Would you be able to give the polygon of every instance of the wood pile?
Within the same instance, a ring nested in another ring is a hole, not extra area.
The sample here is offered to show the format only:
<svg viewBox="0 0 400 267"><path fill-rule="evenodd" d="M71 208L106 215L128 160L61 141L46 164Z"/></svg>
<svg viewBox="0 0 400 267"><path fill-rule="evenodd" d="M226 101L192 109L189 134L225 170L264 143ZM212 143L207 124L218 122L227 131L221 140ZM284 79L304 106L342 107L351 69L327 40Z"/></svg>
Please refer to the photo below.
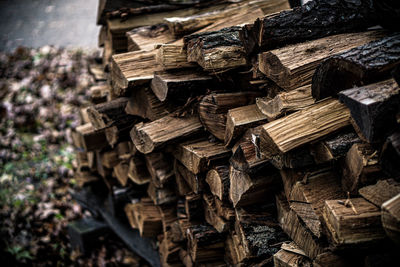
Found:
<svg viewBox="0 0 400 267"><path fill-rule="evenodd" d="M104 63L109 66L108 84L91 89L93 105L82 110L83 124L73 131L73 141L79 150L77 178L83 184L98 180L102 181L113 198L118 190L130 188L137 192L126 196L126 202L114 202L115 210L123 213L132 228L138 230L141 236L155 240L162 266L388 266L395 262L396 245L400 243L400 90L398 82L400 59L400 35L375 18L386 11L364 1L316 0L291 10L287 0L217 1L211 5L205 1L139 1L123 1L112 9L111 1L101 0L100 24L104 22L101 35L105 34ZM380 23L387 28L373 27Z"/></svg>

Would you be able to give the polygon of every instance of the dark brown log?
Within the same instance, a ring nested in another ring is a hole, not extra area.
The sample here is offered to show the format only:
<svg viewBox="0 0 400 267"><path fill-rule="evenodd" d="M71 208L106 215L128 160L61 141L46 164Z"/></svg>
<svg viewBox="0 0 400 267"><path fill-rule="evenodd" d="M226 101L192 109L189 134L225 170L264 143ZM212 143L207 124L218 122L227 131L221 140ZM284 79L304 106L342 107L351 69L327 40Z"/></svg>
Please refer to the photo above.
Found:
<svg viewBox="0 0 400 267"><path fill-rule="evenodd" d="M211 193L222 201L227 201L229 198L229 189L230 185L229 174L229 166L224 165L218 166L217 166L207 172L206 181L207 182L210 188Z"/></svg>
<svg viewBox="0 0 400 267"><path fill-rule="evenodd" d="M205 93L207 89L212 89L212 77L204 73L196 71L190 70L181 70L177 71L168 71L158 72L154 74L154 77L151 82L151 88L156 96L161 102L166 100L182 104L185 104L190 97L194 97Z"/></svg>
<svg viewBox="0 0 400 267"><path fill-rule="evenodd" d="M147 87L143 87L139 88L136 88L132 94L124 111L128 114L138 116L142 118L151 120L152 121L157 120L175 111L176 107L166 102L163 103L159 101L152 91Z"/></svg>
<svg viewBox="0 0 400 267"><path fill-rule="evenodd" d="M111 169L117 165L120 162L117 151L115 150L109 150L111 151L106 151L102 153L101 154L101 162L103 166L109 169Z"/></svg>
<svg viewBox="0 0 400 267"><path fill-rule="evenodd" d="M262 95L258 92L238 92L234 93L216 93L210 94L204 97L201 101L199 105L199 113L200 119L206 130L222 141L224 140L226 121L226 115L229 109L232 109L238 107L255 103L255 98Z"/></svg>
<svg viewBox="0 0 400 267"><path fill-rule="evenodd" d="M153 237L161 233L162 229L162 225L161 216L157 206L156 207L150 199L146 198L142 198L140 202L134 204L133 210L134 214L138 227L141 236Z"/></svg>
<svg viewBox="0 0 400 267"><path fill-rule="evenodd" d="M151 179L151 175L150 175L146 166L145 158L142 155L138 154L131 158L129 164L128 177L136 184L140 185L148 183Z"/></svg>
<svg viewBox="0 0 400 267"><path fill-rule="evenodd" d="M147 193L154 203L156 205L160 205L171 204L175 202L176 202L177 196L176 196L172 183L170 186L166 186L163 188L157 188L151 181L148 187L147 192Z"/></svg>
<svg viewBox="0 0 400 267"><path fill-rule="evenodd" d="M143 153L146 154L163 145L174 142L193 136L202 132L203 128L197 116L192 116L184 118L173 117L171 116L167 116L153 122L136 124L130 132L132 140L138 150Z"/></svg>
<svg viewBox="0 0 400 267"><path fill-rule="evenodd" d="M379 207L382 206L383 203L399 194L400 194L400 183L396 181L393 179L389 179L385 180L381 180L376 183L376 184L364 187L359 189L359 194L365 199Z"/></svg>
<svg viewBox="0 0 400 267"><path fill-rule="evenodd" d="M400 62L400 34L393 34L386 37L352 49L329 58L320 65L314 74L312 82L312 94L317 100L336 95L340 91L354 87L372 83L390 77L390 73Z"/></svg>
<svg viewBox="0 0 400 267"><path fill-rule="evenodd" d="M378 160L378 155L377 151L368 144L364 143L354 144L347 154L344 162L342 178L342 186L343 190L352 194L357 194L359 188L368 185L375 183L379 179L384 178Z"/></svg>
<svg viewBox="0 0 400 267"><path fill-rule="evenodd" d="M181 168L185 167L183 166L178 162L176 164L177 160L174 160L174 169L175 179L179 196L184 196L192 192L192 190L185 178L182 176L181 172L179 172L177 168L180 168L175 165L178 164L182 166Z"/></svg>
<svg viewBox="0 0 400 267"><path fill-rule="evenodd" d="M162 44L170 42L174 40L173 36L169 33L168 26L162 23L157 25L139 27L132 30L126 33L127 39L128 50L129 52L141 50L149 51L154 49L156 44Z"/></svg>
<svg viewBox="0 0 400 267"><path fill-rule="evenodd" d="M106 138L105 131L104 129L99 130L95 130L91 123L88 123L77 127L72 137L77 140L77 144L74 144L77 146L84 149L86 151L88 151L99 150L108 146L109 145ZM76 138L74 138L75 134Z"/></svg>
<svg viewBox="0 0 400 267"><path fill-rule="evenodd" d="M111 147L113 147L118 143L128 141L130 141L130 131L135 124L139 122L139 118L137 117L125 114L125 115L120 118L117 119L111 123L111 126L106 128L105 131L106 136L107 140Z"/></svg>
<svg viewBox="0 0 400 267"><path fill-rule="evenodd" d="M126 106L128 102L128 98L119 98L112 101L95 105L95 106L90 107L87 111L90 121L95 129L100 129L111 126L111 124L125 116L126 116L125 110L125 106Z"/></svg>
<svg viewBox="0 0 400 267"><path fill-rule="evenodd" d="M160 244L159 250L161 262L162 262L163 266L183 266L180 259L179 254L179 252L182 247L180 244L177 244L173 242L169 239L164 237Z"/></svg>
<svg viewBox="0 0 400 267"><path fill-rule="evenodd" d="M231 151L225 148L223 144L218 142L211 142L207 140L201 139L199 140L189 141L179 144L173 152L173 156L177 159L189 170L194 174L204 173L208 170L210 166L214 166L218 164L225 163L231 155Z"/></svg>
<svg viewBox="0 0 400 267"><path fill-rule="evenodd" d="M113 168L113 172L115 176L122 186L126 186L128 181L128 175L129 167L129 163L125 161L121 161Z"/></svg>
<svg viewBox="0 0 400 267"><path fill-rule="evenodd" d="M189 220L192 221L201 221L204 219L203 202L202 196L200 194L196 194L192 193L185 196L185 208L186 214Z"/></svg>
<svg viewBox="0 0 400 267"><path fill-rule="evenodd" d="M103 85L98 85L90 87L90 95L91 101L93 104L97 104L106 102L111 89L109 85L107 84L101 84Z"/></svg>
<svg viewBox="0 0 400 267"><path fill-rule="evenodd" d="M384 171L393 177L398 178L400 177L400 165L397 163L400 162L400 132L396 132L394 133L388 137L383 147L382 152L380 159L381 164Z"/></svg>
<svg viewBox="0 0 400 267"><path fill-rule="evenodd" d="M339 98L350 110L353 121L357 124L357 128L361 131L363 137L367 139L370 142L374 142L383 139L388 131L390 132L397 127L397 121L396 114L399 110L400 102L400 88L392 78L388 80L362 87L345 90L339 93Z"/></svg>
<svg viewBox="0 0 400 267"><path fill-rule="evenodd" d="M132 156L136 154L136 149L131 141L123 141L125 142L121 142L116 145L116 150L118 154L119 159L122 160L129 160L131 157Z"/></svg>
<svg viewBox="0 0 400 267"><path fill-rule="evenodd" d="M178 176L185 180L188 185L193 192L197 194L198 194L203 190L204 182L204 178L205 180L204 174L201 174L195 175L182 164L177 160L175 160L174 166L175 174L178 178Z"/></svg>
<svg viewBox="0 0 400 267"><path fill-rule="evenodd" d="M267 16L261 19L255 21L254 26L250 27L246 27L242 29L241 38L248 54L254 54L260 51L265 51L286 45L324 37L330 35L348 32L356 32L367 28L374 25L374 21L370 18L372 7L369 1L353 1L337 0L333 1L325 0L314 0L300 7Z"/></svg>
<svg viewBox="0 0 400 267"><path fill-rule="evenodd" d="M400 244L400 194L399 194L382 204L382 224L387 235L394 241L398 244Z"/></svg>
<svg viewBox="0 0 400 267"><path fill-rule="evenodd" d="M313 266L318 267L342 267L363 266L363 263L364 264L363 260L363 255L358 255L354 253L350 253L349 255L345 254L343 255L330 252L324 252L316 257L313 262ZM364 266L368 266L369 265L364 265Z"/></svg>
<svg viewBox="0 0 400 267"><path fill-rule="evenodd" d="M274 266L279 267L308 267L312 266L310 260L306 257L302 255L281 249L273 256L274 258Z"/></svg>
<svg viewBox="0 0 400 267"><path fill-rule="evenodd" d="M330 234L332 245L339 247L347 247L345 246L360 247L369 244L373 244L381 241L386 237L381 222L381 213L379 208L362 198L351 198L353 199L331 200L326 200L323 212L324 220Z"/></svg>
<svg viewBox="0 0 400 267"><path fill-rule="evenodd" d="M229 195L234 207L238 207L267 201L269 199L265 197L271 194L279 188L281 180L279 174L274 169L267 165L266 167L260 168L257 172L250 174L234 169L231 165L230 170L230 188Z"/></svg>
<svg viewBox="0 0 400 267"><path fill-rule="evenodd" d="M214 196L214 201L217 215L221 217L230 222L233 222L235 218L235 212L231 204L231 203L224 202L222 201L218 198Z"/></svg>
<svg viewBox="0 0 400 267"><path fill-rule="evenodd" d="M153 152L145 155L146 163L147 168L152 178L152 182L156 187L161 188L170 181L174 174L173 169L173 160L170 156L165 154L161 152Z"/></svg>
<svg viewBox="0 0 400 267"><path fill-rule="evenodd" d="M229 227L229 223L223 218L218 215L217 212L216 206L213 195L209 194L203 194L204 205L204 215L205 221L215 228L219 233L222 233L228 231Z"/></svg>

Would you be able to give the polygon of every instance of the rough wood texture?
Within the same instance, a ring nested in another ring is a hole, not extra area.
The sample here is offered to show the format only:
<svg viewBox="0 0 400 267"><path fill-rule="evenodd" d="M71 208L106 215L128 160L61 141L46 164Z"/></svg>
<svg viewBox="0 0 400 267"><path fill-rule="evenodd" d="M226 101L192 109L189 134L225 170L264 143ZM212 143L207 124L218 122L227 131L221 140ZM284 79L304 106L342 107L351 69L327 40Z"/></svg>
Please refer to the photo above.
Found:
<svg viewBox="0 0 400 267"><path fill-rule="evenodd" d="M232 203L234 207L238 207L252 204L266 201L266 195L270 194L279 188L281 180L280 179L279 173L267 166L252 174L241 171L234 169L231 165L230 170L230 187L229 196Z"/></svg>
<svg viewBox="0 0 400 267"><path fill-rule="evenodd" d="M105 130L106 138L111 147L114 147L118 143L130 140L130 138L129 133L132 128L139 120L139 118L131 115L124 114L124 115L110 123L111 126L107 127Z"/></svg>
<svg viewBox="0 0 400 267"><path fill-rule="evenodd" d="M319 66L314 74L312 82L312 96L317 99L322 99L329 96L333 96L343 90L379 81L389 76L391 71L400 63L400 34L393 34L386 37L352 49L337 55L331 57L325 61Z"/></svg>
<svg viewBox="0 0 400 267"><path fill-rule="evenodd" d="M175 202L177 198L177 197L173 188L172 187L171 189L172 185L168 186L166 186L163 188L157 188L151 181L148 187L147 192L147 193L152 200L155 205L162 205L171 204Z"/></svg>
<svg viewBox="0 0 400 267"><path fill-rule="evenodd" d="M117 179L122 186L126 186L128 181L128 177L129 163L125 161L121 161L115 166L114 167L113 171Z"/></svg>
<svg viewBox="0 0 400 267"><path fill-rule="evenodd" d="M367 31L367 32L343 34L331 36L299 44L292 45L262 53L258 55L258 63L259 70L285 90L291 90L311 83L312 77L318 65L325 59L331 56L370 42L382 37L386 34L382 31Z"/></svg>
<svg viewBox="0 0 400 267"><path fill-rule="evenodd" d="M202 131L202 125L197 116L193 116L184 118L173 117L171 116L167 116L153 122L136 124L131 131L131 138L137 149L142 153L147 154L159 147L168 143L179 141L181 139L198 134Z"/></svg>
<svg viewBox="0 0 400 267"><path fill-rule="evenodd" d="M399 178L400 176L400 165L397 163L400 162L400 132L398 131L389 136L386 141L383 147L380 160L383 170L390 175L390 176Z"/></svg>
<svg viewBox="0 0 400 267"><path fill-rule="evenodd" d="M374 185L367 186L359 189L359 194L367 200L379 207L386 201L392 198L398 194L400 194L400 183L396 181L393 179L389 179L385 180L381 180L379 181Z"/></svg>
<svg viewBox="0 0 400 267"><path fill-rule="evenodd" d="M189 221L201 221L204 219L203 202L202 196L203 195L199 194L192 193L185 196L185 210L187 217Z"/></svg>
<svg viewBox="0 0 400 267"><path fill-rule="evenodd" d="M174 40L174 37L170 33L167 24L155 24L157 25L147 26L136 28L126 33L128 45L128 50L129 52L141 50L149 51L154 50L157 44L163 44L168 43Z"/></svg>
<svg viewBox="0 0 400 267"><path fill-rule="evenodd" d="M186 180L178 170L179 167L175 166L178 164L181 165L181 168L186 168L178 162L177 164L177 160L174 160L174 169L175 179L177 187L178 195L182 197L192 192L193 192L190 186Z"/></svg>
<svg viewBox="0 0 400 267"><path fill-rule="evenodd" d="M226 115L229 109L231 109L242 106L252 104L255 102L256 97L260 96L259 92L250 92L222 93L213 93L206 96L202 99L199 105L199 113L200 119L206 130L213 134L217 138L222 141L224 140L225 129L226 123Z"/></svg>
<svg viewBox="0 0 400 267"><path fill-rule="evenodd" d="M204 73L196 71L190 70L178 70L180 71L170 72L172 71L166 72L166 71L155 73L154 77L151 83L151 88L156 96L161 102L166 100L183 104L185 104L188 98L200 95L205 93L207 89L212 89L212 77Z"/></svg>
<svg viewBox="0 0 400 267"><path fill-rule="evenodd" d="M391 131L397 127L397 121L396 114L399 110L400 102L400 88L392 78L388 80L365 86L346 90L339 93L339 98L350 110L353 121L356 123L363 136L370 142L381 140L385 137L386 133Z"/></svg>
<svg viewBox="0 0 400 267"><path fill-rule="evenodd" d="M95 129L101 129L110 126L117 120L121 119L122 117L126 116L125 111L125 107L129 99L123 97L104 103L103 103L92 106L87 109L87 113L90 121Z"/></svg>
<svg viewBox="0 0 400 267"><path fill-rule="evenodd" d="M136 155L131 158L129 162L128 177L136 184L140 185L148 183L150 181L151 177L146 166L145 158L141 155Z"/></svg>
<svg viewBox="0 0 400 267"><path fill-rule="evenodd" d="M202 174L195 175L182 164L177 160L175 160L174 168L176 176L181 178L184 179L190 188L194 193L199 194L203 189L205 176Z"/></svg>
<svg viewBox="0 0 400 267"><path fill-rule="evenodd" d="M152 237L156 236L157 234L161 233L162 229L162 224L160 212L150 199L144 198L139 202L133 205L133 211L141 236Z"/></svg>
<svg viewBox="0 0 400 267"><path fill-rule="evenodd" d="M97 85L90 87L90 94L91 102L95 104L106 102L111 89L109 85L107 84L100 84L102 85Z"/></svg>
<svg viewBox="0 0 400 267"><path fill-rule="evenodd" d="M205 221L215 228L219 233L227 232L229 228L229 222L228 222L223 218L218 215L215 203L214 198L211 194L203 194L204 205L204 215Z"/></svg>
<svg viewBox="0 0 400 267"><path fill-rule="evenodd" d="M358 188L375 183L377 179L381 179L384 178L381 171L381 166L379 165L378 152L372 147L368 144L364 143L354 144L348 152L345 159L343 168L342 183L343 190L352 194L357 194Z"/></svg>
<svg viewBox="0 0 400 267"><path fill-rule="evenodd" d="M246 59L243 46L239 38L239 31L240 27L234 26L215 31L189 35L184 37L185 48L187 49L187 60L190 62L197 62L204 70L211 71L237 67L246 65Z"/></svg>
<svg viewBox="0 0 400 267"><path fill-rule="evenodd" d="M172 44L164 44L160 46L157 50L156 58L156 62L164 69L176 69L193 67L197 64L187 61L187 52L185 48L184 50L183 44L177 43Z"/></svg>
<svg viewBox="0 0 400 267"><path fill-rule="evenodd" d="M254 25L242 28L241 38L248 54L253 54L259 51L265 51L289 44L307 41L335 34L360 31L374 25L374 21L369 19L368 14L372 11L368 1L353 1L337 0L333 1L325 0L314 0L300 7L267 16L261 19L255 21Z"/></svg>
<svg viewBox="0 0 400 267"><path fill-rule="evenodd" d="M316 237L320 238L322 235L322 227L321 223L322 219L322 210L326 200L339 199L345 197L345 195L341 188L340 182L337 176L332 169L321 169L317 171L306 173L302 180L295 183L292 188L288 199L291 207L303 221L305 224Z"/></svg>
<svg viewBox="0 0 400 267"><path fill-rule="evenodd" d="M267 122L267 118L263 113L262 114L254 103L253 105L244 106L232 109L228 111L227 116L226 127L224 141L225 146L228 147L232 145L247 129L252 128L258 126Z"/></svg>
<svg viewBox="0 0 400 267"><path fill-rule="evenodd" d="M328 99L282 118L263 125L262 133L260 137L262 153L267 155L283 153L287 152L302 145L316 140L340 129L350 124L350 112L344 105L333 99Z"/></svg>
<svg viewBox="0 0 400 267"><path fill-rule="evenodd" d="M138 51L125 53L112 56L111 71L111 78L112 82L113 92L116 96L121 96L126 95L132 92L132 88L136 86L145 84L151 81L154 76L154 72L162 69L155 61L156 50L151 51Z"/></svg>
<svg viewBox="0 0 400 267"><path fill-rule="evenodd" d="M394 241L398 244L400 244L400 194L399 194L382 204L382 224L387 235Z"/></svg>
<svg viewBox="0 0 400 267"><path fill-rule="evenodd" d="M230 183L229 176L229 167L225 165L221 165L223 166L217 166L212 169L209 170L206 177L206 181L208 184L210 188L211 193L222 201L224 201L228 200L229 194Z"/></svg>
<svg viewBox="0 0 400 267"><path fill-rule="evenodd" d="M174 174L173 169L173 162L171 157L161 152L153 152L145 155L146 163L147 168L152 178L152 182L156 187L161 188L171 179Z"/></svg>
<svg viewBox="0 0 400 267"><path fill-rule="evenodd" d="M308 267L312 266L310 260L306 257L296 253L291 252L281 249L273 256L274 262L274 266L277 267Z"/></svg>
<svg viewBox="0 0 400 267"><path fill-rule="evenodd" d="M204 224L205 225L195 225L188 228L187 233L187 240L188 238L187 246L191 257L194 262L210 262L221 259L223 258L224 246L224 240L223 235L219 233L212 227Z"/></svg>
<svg viewBox="0 0 400 267"><path fill-rule="evenodd" d="M288 113L300 110L310 106L316 102L311 95L311 85L307 85L288 92L283 92L276 95L273 99L263 98L258 98L256 102L258 109L271 121L283 116Z"/></svg>
<svg viewBox="0 0 400 267"><path fill-rule="evenodd" d="M314 259L315 257L323 252L326 246L322 241L317 239L308 228L305 227L305 226L297 215L295 211L290 209L289 205L283 195L277 195L276 199L276 203L278 212L278 220L282 228L289 236L305 253L310 259Z"/></svg>
<svg viewBox="0 0 400 267"><path fill-rule="evenodd" d="M379 208L362 198L353 198L346 201L346 199L338 200L327 200L324 207L323 216L331 238L334 245L338 247L350 245L355 246L361 246L365 244L378 242L385 238L385 234L381 222L381 213Z"/></svg>
<svg viewBox="0 0 400 267"><path fill-rule="evenodd" d="M231 155L231 151L225 148L222 143L216 142L211 142L207 140L198 140L194 141L188 141L178 145L173 152L174 157L180 161L188 170L195 174L206 172L210 166L217 164L222 161L226 161Z"/></svg>
<svg viewBox="0 0 400 267"><path fill-rule="evenodd" d="M108 143L106 139L105 130L103 129L99 130L95 130L95 128L90 124L92 123L88 123L77 127L75 133L81 148L82 148L86 151L91 151L100 149L104 148L108 146Z"/></svg>

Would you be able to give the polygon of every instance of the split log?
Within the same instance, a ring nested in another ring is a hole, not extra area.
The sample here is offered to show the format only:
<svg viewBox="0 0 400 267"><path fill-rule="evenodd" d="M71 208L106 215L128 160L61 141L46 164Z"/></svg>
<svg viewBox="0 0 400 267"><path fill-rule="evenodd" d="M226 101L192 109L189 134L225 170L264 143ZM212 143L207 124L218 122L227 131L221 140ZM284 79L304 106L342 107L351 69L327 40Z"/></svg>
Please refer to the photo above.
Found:
<svg viewBox="0 0 400 267"><path fill-rule="evenodd" d="M276 199L276 203L278 212L278 220L282 228L288 235L305 253L310 259L314 259L318 255L324 252L326 245L322 240L316 238L312 233L303 223L294 210L291 210L288 203L283 195L277 195Z"/></svg>
<svg viewBox="0 0 400 267"><path fill-rule="evenodd" d="M374 21L368 17L372 10L368 1L358 2L350 2L342 0L336 0L335 2L324 0L314 0L300 7L274 14L269 15L256 21L253 26L248 26L243 28L241 34L241 38L248 54L254 54L260 51L265 51L291 44L316 39L335 34L361 31L369 27L374 25Z"/></svg>
<svg viewBox="0 0 400 267"><path fill-rule="evenodd" d="M175 160L174 168L176 177L180 177L180 178L184 179L190 188L194 193L198 194L203 190L204 182L204 174L199 174L197 175L193 173L177 160Z"/></svg>
<svg viewBox="0 0 400 267"><path fill-rule="evenodd" d="M297 111L313 105L315 102L311 95L311 85L307 85L294 90L288 92L284 92L280 93L272 99L262 98L258 98L256 102L258 109L271 121L283 116L287 113Z"/></svg>
<svg viewBox="0 0 400 267"><path fill-rule="evenodd" d="M120 161L114 168L114 173L117 179L120 183L122 186L126 186L128 181L128 175L129 167L129 163L125 161Z"/></svg>
<svg viewBox="0 0 400 267"><path fill-rule="evenodd" d="M243 136L234 146L232 150L233 154L230 160L231 165L236 169L242 171L246 172L251 173L255 171L259 168L270 163L268 158L261 158L260 152L256 144L254 144L258 142L259 138L258 138L261 132L261 126L247 130Z"/></svg>
<svg viewBox="0 0 400 267"><path fill-rule="evenodd" d="M131 138L137 150L145 154L149 153L163 145L181 140L188 137L193 136L202 132L202 125L197 116L193 116L184 118L180 118L169 116L167 116L152 122L136 124L130 132Z"/></svg>
<svg viewBox="0 0 400 267"><path fill-rule="evenodd" d="M230 186L229 197L232 202L234 207L238 207L267 201L269 199L265 197L279 188L281 180L280 179L279 173L267 166L263 168L252 174L241 171L234 169L231 165L230 170Z"/></svg>
<svg viewBox="0 0 400 267"><path fill-rule="evenodd" d="M217 215L225 219L226 221L233 222L235 218L235 212L232 206L229 202L224 202L219 199L219 198L214 196L214 201Z"/></svg>
<svg viewBox="0 0 400 267"><path fill-rule="evenodd" d="M168 43L174 40L174 37L170 33L167 25L162 23L157 25L139 27L132 30L126 33L128 50L129 52L141 50L148 51L154 50L157 44L161 44Z"/></svg>
<svg viewBox="0 0 400 267"><path fill-rule="evenodd" d="M164 237L160 244L159 248L160 258L163 266L182 266L182 264L179 255L180 249L183 247L179 244L177 244L173 242L169 239Z"/></svg>
<svg viewBox="0 0 400 267"><path fill-rule="evenodd" d="M136 184L140 185L148 183L150 181L151 177L146 166L145 158L141 155L136 155L131 158L129 162L128 177Z"/></svg>
<svg viewBox="0 0 400 267"><path fill-rule="evenodd" d="M211 142L207 140L196 140L194 141L189 141L179 144L173 152L173 156L178 160L189 170L194 174L204 173L210 168L208 167L227 161L231 154L231 151L225 148L222 143L216 142Z"/></svg>
<svg viewBox="0 0 400 267"><path fill-rule="evenodd" d="M382 224L386 233L389 237L390 238L398 244L400 244L400 194L398 194L398 195L383 203L382 208Z"/></svg>
<svg viewBox="0 0 400 267"><path fill-rule="evenodd" d="M176 167L176 164L178 164L182 166L179 168L185 168L184 166L179 163L175 163L178 161L176 160L174 160L174 170L175 180L177 187L177 191L179 196L184 196L192 192L193 192L191 188L186 180L178 170L178 167Z"/></svg>
<svg viewBox="0 0 400 267"><path fill-rule="evenodd" d="M386 37L352 49L337 55L331 57L325 61L319 66L314 74L312 82L312 96L318 100L326 97L333 96L343 90L376 82L389 77L390 73L400 62L400 34L393 34Z"/></svg>
<svg viewBox="0 0 400 267"><path fill-rule="evenodd" d="M400 165L397 163L400 162L400 132L396 132L394 133L388 137L382 149L380 160L383 170L393 177L397 178L400 177Z"/></svg>
<svg viewBox="0 0 400 267"><path fill-rule="evenodd" d="M203 224L205 225L195 225L188 228L187 233L188 242L187 245L189 252L193 262L209 262L217 260L222 259L224 254L224 236L216 231L213 227Z"/></svg>
<svg viewBox="0 0 400 267"><path fill-rule="evenodd" d="M322 219L322 210L325 204L325 200L330 199L328 200L340 199L346 196L345 195L341 188L340 182L337 176L332 169L326 168L310 173L306 173L302 180L295 183L291 190L290 197L288 198L291 207L303 221L305 224L314 235L319 238L322 236L322 227L321 223Z"/></svg>
<svg viewBox="0 0 400 267"><path fill-rule="evenodd" d="M171 188L174 185L166 186L163 188L157 188L151 181L148 187L147 192L147 193L152 200L155 205L162 205L171 204L175 202L177 198L175 191Z"/></svg>
<svg viewBox="0 0 400 267"><path fill-rule="evenodd" d="M312 266L310 260L306 257L302 255L281 249L273 256L274 262L274 266L279 267L308 267Z"/></svg>
<svg viewBox="0 0 400 267"><path fill-rule="evenodd" d="M229 227L229 223L223 218L218 215L215 203L214 198L211 194L203 194L204 205L204 215L205 221L215 228L219 233L222 233L228 231Z"/></svg>
<svg viewBox="0 0 400 267"><path fill-rule="evenodd" d="M125 107L127 104L128 98L121 97L112 101L95 105L96 106L89 107L87 111L90 121L95 129L101 129L109 126L123 117L126 116L125 111Z"/></svg>
<svg viewBox="0 0 400 267"><path fill-rule="evenodd" d="M129 160L131 157L132 156L136 154L136 149L131 141L125 141L117 144L116 149L118 156L118 158L122 161Z"/></svg>
<svg viewBox="0 0 400 267"><path fill-rule="evenodd" d="M128 141L130 140L130 131L134 125L138 122L139 122L139 118L131 115L124 114L123 116L110 123L111 126L110 126L105 129L106 138L111 147L113 147L118 143Z"/></svg>
<svg viewBox="0 0 400 267"><path fill-rule="evenodd" d="M184 42L187 53L187 58L188 62L197 62L204 70L213 71L244 66L247 64L244 50L241 40L239 38L239 31L240 27L234 26L215 31L189 35L184 37Z"/></svg>
<svg viewBox="0 0 400 267"><path fill-rule="evenodd" d="M173 169L173 161L171 157L161 152L153 152L145 155L146 165L152 179L152 182L156 187L161 188L169 181L170 181L174 174Z"/></svg>
<svg viewBox="0 0 400 267"><path fill-rule="evenodd" d="M202 221L204 217L203 204L203 200L201 195L192 193L185 196L185 209L187 217L189 221Z"/></svg>
<svg viewBox="0 0 400 267"><path fill-rule="evenodd" d="M102 153L101 154L101 164L105 167L109 169L111 169L117 165L120 161L118 157L118 154L116 150L109 150L111 151L106 151Z"/></svg>
<svg viewBox="0 0 400 267"><path fill-rule="evenodd" d="M225 146L228 147L232 145L247 129L252 128L258 126L267 122L267 117L262 113L259 110L255 104L252 105L244 106L228 110L227 116L226 127L224 141Z"/></svg>
<svg viewBox="0 0 400 267"><path fill-rule="evenodd" d="M204 97L201 101L199 105L199 111L200 119L207 131L208 131L220 140L224 140L225 129L226 121L226 115L229 109L231 109L245 105L254 104L256 97L262 95L258 92L250 92L222 93L216 93L210 94Z"/></svg>
<svg viewBox="0 0 400 267"><path fill-rule="evenodd" d="M96 19L97 25L103 25L106 23L107 13L118 10L118 9L122 7L129 8L134 8L139 7L144 5L141 3L131 1L127 0L100 0L99 3L97 13L97 17Z"/></svg>
<svg viewBox="0 0 400 267"><path fill-rule="evenodd" d="M353 121L357 124L357 128L361 131L362 135L370 142L373 142L384 139L386 133L390 132L397 127L397 121L396 114L399 110L400 102L400 88L393 79L384 81L362 87L349 89L339 93L339 98L350 110Z"/></svg>
<svg viewBox="0 0 400 267"><path fill-rule="evenodd" d="M75 132L81 146L85 151L89 151L98 150L107 147L108 145L104 129L99 130L95 130L95 128L90 124L92 123L88 123L77 127Z"/></svg>
<svg viewBox="0 0 400 267"><path fill-rule="evenodd" d="M381 242L386 237L381 223L381 213L379 208L362 198L351 198L353 199L331 200L326 200L323 212L324 219L334 246L338 247L345 246L362 246L366 244Z"/></svg>
<svg viewBox="0 0 400 267"><path fill-rule="evenodd" d="M106 102L111 89L109 85L107 84L103 84L101 85L97 85L90 87L90 98L92 103L97 104Z"/></svg>
<svg viewBox="0 0 400 267"><path fill-rule="evenodd" d="M134 208L135 204L131 204L129 203L125 205L124 210L129 222L130 226L134 229L138 229L138 224L135 217L133 213L134 213Z"/></svg>
<svg viewBox="0 0 400 267"><path fill-rule="evenodd" d="M224 165L220 165L222 166L217 166L207 172L206 181L207 182L210 188L211 193L222 201L224 201L228 200L229 194L230 181L229 178L229 167Z"/></svg>
<svg viewBox="0 0 400 267"><path fill-rule="evenodd" d="M364 186L369 185L375 183L377 179L383 179L384 177L381 171L381 167L379 164L377 151L368 144L364 143L359 144L354 144L347 154L344 162L342 180L342 186L343 190L352 194L357 194L358 189Z"/></svg>
<svg viewBox="0 0 400 267"><path fill-rule="evenodd" d="M350 112L344 105L333 99L328 99L309 107L277 120L271 122L264 125L262 131L260 138L261 144L261 153L268 155L272 155L286 152L305 144L318 139L336 131L350 124Z"/></svg>
<svg viewBox="0 0 400 267"><path fill-rule="evenodd" d="M176 107L167 102L160 102L150 88L146 87L142 87L140 88L136 88L129 99L125 111L128 114L141 117L141 118L148 119L152 121L157 120L161 118L170 114L176 110Z"/></svg>
<svg viewBox="0 0 400 267"><path fill-rule="evenodd" d="M312 77L318 65L325 59L331 56L370 42L385 36L385 32L381 31L368 31L366 32L335 35L299 44L287 46L259 54L258 57L259 70L285 90L291 90L311 83Z"/></svg>
<svg viewBox="0 0 400 267"><path fill-rule="evenodd" d="M365 199L379 207L381 207L383 203L399 194L400 194L400 183L396 181L393 179L389 179L385 180L381 180L379 181L374 185L367 186L359 189L359 194Z"/></svg>
<svg viewBox="0 0 400 267"><path fill-rule="evenodd" d="M153 79L155 71L160 71L161 67L156 63L155 58L156 50L150 51L138 51L125 53L112 56L111 69L111 77L113 92L116 96L120 96L129 95L132 91L133 87L145 84L149 82Z"/></svg>
<svg viewBox="0 0 400 267"><path fill-rule="evenodd" d="M212 77L204 73L196 71L188 70L181 70L172 72L173 71L166 72L166 71L155 73L153 79L151 83L151 88L156 96L161 102L166 100L179 103L184 105L190 97L194 97L205 93L207 89L212 89Z"/></svg>
<svg viewBox="0 0 400 267"><path fill-rule="evenodd" d="M190 62L187 61L187 52L185 48L184 49L183 44L177 43L173 44L164 44L160 46L157 50L156 58L156 62L164 69L177 69L195 67L197 64Z"/></svg>
<svg viewBox="0 0 400 267"><path fill-rule="evenodd" d="M153 237L161 233L162 229L162 223L160 214L158 209L153 203L150 199L141 199L140 203L134 204L138 207L134 209L134 215L138 224L139 231L142 236Z"/></svg>

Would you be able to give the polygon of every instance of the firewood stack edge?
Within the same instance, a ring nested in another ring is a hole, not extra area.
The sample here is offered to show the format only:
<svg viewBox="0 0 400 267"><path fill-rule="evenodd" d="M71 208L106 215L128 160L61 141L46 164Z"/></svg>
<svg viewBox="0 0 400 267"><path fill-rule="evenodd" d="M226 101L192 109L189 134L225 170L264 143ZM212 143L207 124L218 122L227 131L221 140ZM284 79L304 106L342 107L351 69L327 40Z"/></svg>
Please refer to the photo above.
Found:
<svg viewBox="0 0 400 267"><path fill-rule="evenodd" d="M81 109L82 125L73 130L72 137L77 150L78 167L75 177L79 184L111 198L113 215L125 221L159 252L159 265L167 266L393 266L400 241L400 57L399 8L390 1L375 1L315 0L291 9L288 0L197 1L127 1L100 0L98 22L101 26L99 45L104 46L103 65L90 68L99 83L90 89L93 105ZM146 254L138 249L137 253L146 259Z"/></svg>

